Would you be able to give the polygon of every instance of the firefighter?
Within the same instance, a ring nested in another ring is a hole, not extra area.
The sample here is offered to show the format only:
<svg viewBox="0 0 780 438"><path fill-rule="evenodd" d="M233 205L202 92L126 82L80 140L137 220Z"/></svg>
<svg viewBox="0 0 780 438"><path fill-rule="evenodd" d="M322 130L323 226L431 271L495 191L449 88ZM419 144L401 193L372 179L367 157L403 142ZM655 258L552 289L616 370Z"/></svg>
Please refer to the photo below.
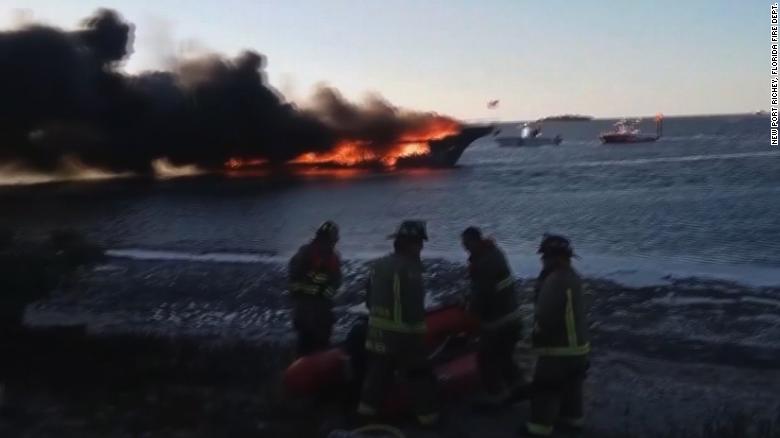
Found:
<svg viewBox="0 0 780 438"><path fill-rule="evenodd" d="M334 318L332 311L334 297L342 281L342 275L339 257L335 247L339 239L339 228L333 221L326 221L317 230L314 238L310 243L303 245L291 259L288 266L290 286L289 290L294 304L293 324L298 336L297 352L299 356L323 349L329 346Z"/></svg>
<svg viewBox="0 0 780 438"><path fill-rule="evenodd" d="M478 354L479 370L485 393L480 402L484 404L501 403L509 397L512 389L519 381L520 373L513 359L514 348L521 335L521 318L514 286L515 281L504 255L493 240L485 238L477 227L468 227L461 235L463 246L469 254L469 269L471 284L471 293L468 300L468 308L480 321L480 340Z"/></svg>
<svg viewBox="0 0 780 438"><path fill-rule="evenodd" d="M527 436L551 436L554 425L581 430L584 422L583 403L583 384L589 364L590 343L584 305L581 279L570 263L574 254L569 240L562 236L545 234L538 251L541 256L543 267L539 280L535 305L535 320L532 341L534 352L539 356L532 385L531 416L522 433Z"/></svg>
<svg viewBox="0 0 780 438"><path fill-rule="evenodd" d="M415 413L420 424L431 427L438 422L439 417L436 400L436 385L425 342L426 329L422 272L423 268L420 257L424 241L428 239L425 223L420 221L404 221L396 233L390 236L394 241L394 252L374 262L371 270L367 292L366 303L369 310L369 324L365 347L368 353L368 368L361 395L361 401L358 407L358 414L365 418L377 415L387 395L396 373L403 375L411 387Z"/></svg>

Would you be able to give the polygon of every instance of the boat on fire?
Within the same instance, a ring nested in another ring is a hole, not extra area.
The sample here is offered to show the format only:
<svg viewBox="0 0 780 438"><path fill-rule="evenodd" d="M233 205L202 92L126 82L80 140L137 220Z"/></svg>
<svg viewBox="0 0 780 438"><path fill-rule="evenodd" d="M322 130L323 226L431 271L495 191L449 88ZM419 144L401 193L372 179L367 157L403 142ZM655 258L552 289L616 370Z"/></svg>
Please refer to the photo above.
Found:
<svg viewBox="0 0 780 438"><path fill-rule="evenodd" d="M427 142L429 147L429 152L425 154L420 154L404 156L398 158L395 164L395 168L446 168L455 166L465 150L470 145L476 140L488 134L493 131L493 126L471 126L469 127L464 127L459 134L449 136L439 140L431 140Z"/></svg>
<svg viewBox="0 0 780 438"><path fill-rule="evenodd" d="M262 159L231 158L224 166L234 172L247 170L272 168L299 169L342 169L346 168L382 171L396 169L421 168L450 168L456 166L464 151L476 140L492 132L495 127L488 125L473 125L462 127L458 133L438 139L424 140L425 139L403 141L398 143L399 147L410 146L411 151L395 156L391 161L386 157L379 157L371 152L361 155L360 146L371 146L355 143L354 149L348 150L352 155L345 159L337 154L326 153L325 157L320 157L315 154L308 154L282 164L274 164Z"/></svg>

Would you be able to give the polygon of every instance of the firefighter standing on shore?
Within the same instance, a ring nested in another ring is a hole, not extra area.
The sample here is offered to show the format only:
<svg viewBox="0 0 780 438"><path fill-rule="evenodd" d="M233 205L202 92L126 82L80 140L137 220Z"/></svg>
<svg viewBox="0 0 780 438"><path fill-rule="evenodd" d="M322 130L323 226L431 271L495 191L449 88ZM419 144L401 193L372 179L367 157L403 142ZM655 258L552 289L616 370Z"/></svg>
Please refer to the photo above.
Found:
<svg viewBox="0 0 780 438"><path fill-rule="evenodd" d="M428 350L425 343L426 327L425 323L424 292L420 254L427 236L425 223L420 221L404 221L393 236L395 252L374 262L371 271L367 292L366 303L370 313L368 332L365 346L369 354L367 374L363 386L358 412L362 417L373 417L379 413L397 371L405 376L411 387L415 412L420 423L426 427L437 423L439 418L436 400L436 390L435 379L428 358Z"/></svg>
<svg viewBox="0 0 780 438"><path fill-rule="evenodd" d="M514 285L515 281L504 255L493 240L484 238L480 230L475 227L469 227L462 232L462 244L469 254L469 269L471 284L471 293L468 300L468 309L480 320L480 340L478 354L479 370L485 393L480 402L488 404L500 403L508 398L512 389L521 376L513 358L515 346L521 335L522 324Z"/></svg>
<svg viewBox="0 0 780 438"><path fill-rule="evenodd" d="M342 281L342 276L340 260L335 248L339 238L339 228L333 221L327 221L320 226L311 242L302 246L291 259L288 267L290 286L289 290L294 303L293 325L298 335L298 343L297 354L300 356L329 347L334 317L332 311L334 297Z"/></svg>
<svg viewBox="0 0 780 438"><path fill-rule="evenodd" d="M581 430L584 422L583 403L583 384L589 364L590 343L584 305L581 279L571 265L571 259L574 255L570 243L565 237L554 235L545 235L538 251L542 258L543 268L538 280L535 313L535 321L532 342L538 360L532 386L531 417L523 431L526 436L551 436L555 425Z"/></svg>

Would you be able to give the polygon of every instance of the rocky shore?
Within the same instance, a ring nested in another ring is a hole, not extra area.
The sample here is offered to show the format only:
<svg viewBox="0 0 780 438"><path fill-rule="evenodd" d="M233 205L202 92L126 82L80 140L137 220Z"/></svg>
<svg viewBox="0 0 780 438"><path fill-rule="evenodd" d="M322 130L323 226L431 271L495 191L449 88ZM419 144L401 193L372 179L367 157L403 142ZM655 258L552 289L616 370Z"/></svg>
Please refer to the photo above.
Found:
<svg viewBox="0 0 780 438"><path fill-rule="evenodd" d="M0 342L0 360L5 390L0 426L0 436L51 437L215 437L318 437L329 428L347 426L349 408L325 394L320 400L292 400L283 393L278 376L293 357L283 263L225 263L140 260L109 258L105 263L81 272L71 285L27 307L24 330L5 331ZM594 351L588 384L589 436L608 437L775 437L780 435L780 383L778 331L780 316L779 290L695 279L679 280L648 288L630 288L599 279L588 279ZM527 415L527 402L490 413L475 412L466 400L446 404L445 424L439 432L419 431L402 422L407 437L446 436L450 437L511 436ZM431 307L454 301L466 285L463 266L442 260L428 260L426 279ZM365 277L365 262L347 262L346 284L337 308L340 317L335 342L342 338L356 316ZM520 279L518 287L530 320L532 279ZM533 362L522 344L517 357L527 367Z"/></svg>

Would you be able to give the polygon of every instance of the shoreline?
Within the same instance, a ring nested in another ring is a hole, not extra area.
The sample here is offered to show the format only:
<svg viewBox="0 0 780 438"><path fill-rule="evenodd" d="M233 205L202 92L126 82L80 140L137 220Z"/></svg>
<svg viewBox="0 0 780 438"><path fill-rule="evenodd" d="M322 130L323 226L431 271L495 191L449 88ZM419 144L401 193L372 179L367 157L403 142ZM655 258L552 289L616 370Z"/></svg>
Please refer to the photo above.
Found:
<svg viewBox="0 0 780 438"><path fill-rule="evenodd" d="M43 427L72 431L75 436L245 436L316 437L322 425L341 425L346 418L340 405L307 401L285 401L278 384L279 373L291 360L292 339L283 263L219 263L108 258L108 262L81 273L69 291L60 291L28 308L26 319L34 332L50 332L33 342L14 341L18 360L9 361L21 378L8 378L7 397L22 400L22 417L0 420L0 431L27 432ZM584 279L590 302L594 351L588 384L589 431L600 437L714 436L748 436L769 437L778 427L780 373L777 369L780 305L774 306L780 293L778 288L751 288L723 281L678 280L666 285L634 288L603 280ZM496 436L510 436L527 415L527 402L492 414L474 413L466 402L455 402L445 410L453 438L484 436L485 430ZM463 265L439 259L425 259L429 308L450 303L466 285ZM338 302L334 342L341 340L354 318L365 278L365 262L345 262L345 285ZM527 337L532 311L532 280L518 280ZM518 358L528 372L527 344L519 343ZM403 427L409 438L436 436ZM45 329L62 323L85 327ZM37 436L54 436L42 428Z"/></svg>
<svg viewBox="0 0 780 438"><path fill-rule="evenodd" d="M274 257L263 262L217 263L182 260L146 260L109 258L107 262L81 274L68 291L58 291L28 306L24 320L31 326L86 324L92 333L124 334L137 332L200 338L254 340L261 342L289 340L292 335L287 294L286 266ZM584 276L593 328L610 336L628 329L634 337L660 337L683 349L692 345L728 347L754 353L756 361L763 363L765 357L780 349L780 287L752 287L729 281L694 278L670 279L664 284L630 286L607 279ZM426 306L431 308L456 302L468 288L465 265L441 259L425 259ZM345 260L344 265L344 284L335 303L337 322L335 336L340 337L357 316L352 310L361 303L367 274L367 261ZM519 277L516 284L528 327L531 323L533 308L532 302L534 278Z"/></svg>
<svg viewBox="0 0 780 438"><path fill-rule="evenodd" d="M634 287L663 286L679 281L699 280L703 282L722 282L750 288L780 288L780 267L765 265L729 263L706 263L702 261L664 257L651 258L635 256L621 257L578 252L581 257L576 262L579 272L594 280L611 281L621 286ZM250 264L255 263L273 264L286 263L293 254L282 254L266 251L199 251L171 250L151 248L121 247L107 250L105 254L112 258L143 261L222 263ZM533 270L539 263L537 255L530 251L531 255L526 252L506 251L507 258L518 279L532 280L537 272ZM426 260L443 261L454 264L462 263L462 253L426 250ZM355 263L363 263L384 256L383 252L349 251L355 256L347 261Z"/></svg>
<svg viewBox="0 0 780 438"><path fill-rule="evenodd" d="M5 436L42 436L117 437L134 436L157 437L255 436L268 437L324 437L325 429L347 427L350 408L325 394L317 401L286 398L277 380L280 372L292 356L284 346L260 346L241 343L214 345L188 339L135 335L85 335L72 328L29 332L26 337L18 337L13 361L5 360L6 404L0 411L0 431ZM780 372L746 373L730 366L653 360L597 346L586 385L588 421L586 437L773 437L780 426L780 418L776 417L780 404L776 397ZM445 423L438 435L418 429L401 419L398 423L408 438L448 437L511 436L528 414L528 402L523 402L492 412L475 412L466 400L447 402L443 408ZM519 358L526 367L530 359L521 346Z"/></svg>

